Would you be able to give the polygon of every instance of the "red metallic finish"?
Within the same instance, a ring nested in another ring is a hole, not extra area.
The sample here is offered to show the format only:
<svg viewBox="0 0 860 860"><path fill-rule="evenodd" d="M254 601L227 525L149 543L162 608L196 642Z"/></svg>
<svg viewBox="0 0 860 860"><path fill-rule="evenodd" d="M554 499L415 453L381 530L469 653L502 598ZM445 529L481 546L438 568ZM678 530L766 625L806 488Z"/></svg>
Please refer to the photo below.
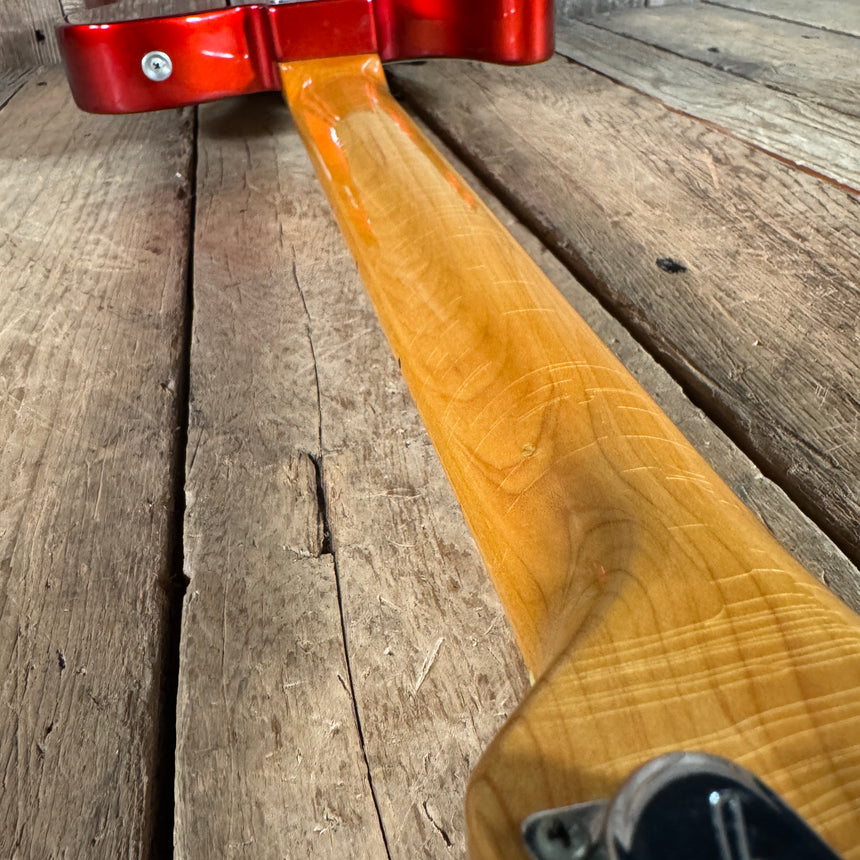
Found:
<svg viewBox="0 0 860 860"><path fill-rule="evenodd" d="M61 26L57 32L74 98L82 109L99 113L124 113L183 106L235 95L280 89L277 62L378 52L384 61L445 56L505 63L533 63L547 58L553 50L553 0L310 0L274 5L244 5L181 16L140 19L107 24ZM144 56L151 51L165 52L172 60L172 73L166 80L155 82L146 77L140 64Z"/></svg>
<svg viewBox="0 0 860 860"><path fill-rule="evenodd" d="M266 7L274 44L276 61L313 59L323 56L340 56L377 52L377 43L374 22L374 5L372 0L307 0L300 2ZM280 77L274 69L279 81L275 89L280 89Z"/></svg>
<svg viewBox="0 0 860 860"><path fill-rule="evenodd" d="M329 53L350 54L377 50L369 0L318 0L314 2L273 6L245 5L182 16L141 19L98 25L71 25L58 28L58 37L74 99L82 109L98 113L124 113L183 106L235 95L281 89L276 66L286 50L293 59L304 59ZM147 79L141 66L142 59L149 51L162 51L172 59L173 71L168 79L158 82Z"/></svg>
<svg viewBox="0 0 860 860"><path fill-rule="evenodd" d="M453 57L509 64L526 64L540 62L549 58L554 48L554 13L552 0L374 0L380 56L384 61L424 57Z"/></svg>
<svg viewBox="0 0 860 860"><path fill-rule="evenodd" d="M266 27L258 22L261 7L239 6L194 15L134 20L100 25L75 25L58 28L58 37L73 95L78 105L85 110L98 113L125 113L180 106L273 88L277 83L274 68L275 59ZM149 51L162 51L171 57L174 71L167 80L159 82L148 80L141 66L142 59Z"/></svg>

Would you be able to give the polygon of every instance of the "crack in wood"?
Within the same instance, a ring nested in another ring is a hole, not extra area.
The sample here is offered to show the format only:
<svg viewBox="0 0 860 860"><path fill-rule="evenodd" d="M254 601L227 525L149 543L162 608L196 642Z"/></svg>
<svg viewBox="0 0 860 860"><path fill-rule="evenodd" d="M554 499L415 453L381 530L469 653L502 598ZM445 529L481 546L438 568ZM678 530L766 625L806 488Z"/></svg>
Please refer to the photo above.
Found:
<svg viewBox="0 0 860 860"><path fill-rule="evenodd" d="M321 538L320 555L333 555L332 541L323 482L322 471L323 438L321 396L318 364L313 337L312 322L305 296L298 276L295 247L291 245L292 263L292 274L294 282L305 312L307 337L312 360L312 366L314 378L317 409L318 431L318 455L308 454L309 458L314 466L316 481L316 491L317 513Z"/></svg>
<svg viewBox="0 0 860 860"><path fill-rule="evenodd" d="M318 522L321 539L318 556L333 555L332 544L332 539L322 475L322 465L321 458L310 454L308 456L315 470L317 511Z"/></svg>
<svg viewBox="0 0 860 860"><path fill-rule="evenodd" d="M372 771L368 755L362 722L355 693L355 687L347 635L341 577L328 515L324 476L322 399L317 359L313 336L312 319L297 271L295 246L291 246L293 279L305 312L307 336L312 359L317 405L319 455L308 455L315 468L318 516L322 533L321 555L331 555L334 572L343 651L347 675L345 680L339 673L338 678L350 699L357 735L366 773L367 780L387 858L392 858L377 793L374 787Z"/></svg>
<svg viewBox="0 0 860 860"><path fill-rule="evenodd" d="M429 807L427 801L423 801L422 806L425 815L430 822L443 839L445 843L446 847L452 847L452 841L447 832L436 820Z"/></svg>
<svg viewBox="0 0 860 860"><path fill-rule="evenodd" d="M374 786L372 770L367 750L362 722L356 697L352 666L348 644L343 599L341 578L336 553L332 549L331 554L334 569L339 615L340 613L341 632L345 663L347 671L347 680L338 675L339 680L350 697L356 729L358 735L360 748L366 770L368 785L376 814L381 835L385 848L387 860L391 860L391 853L376 790Z"/></svg>

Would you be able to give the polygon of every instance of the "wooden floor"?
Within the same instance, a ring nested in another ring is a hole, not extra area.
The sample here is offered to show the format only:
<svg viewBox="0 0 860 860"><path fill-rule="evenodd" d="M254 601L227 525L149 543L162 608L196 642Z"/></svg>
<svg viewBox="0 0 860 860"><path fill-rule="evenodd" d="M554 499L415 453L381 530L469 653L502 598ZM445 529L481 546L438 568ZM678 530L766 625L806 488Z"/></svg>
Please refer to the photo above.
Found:
<svg viewBox="0 0 860 860"><path fill-rule="evenodd" d="M159 114L98 118L75 110L58 67L0 71L0 708L0 857L189 857L456 857L464 855L463 798L469 771L529 683L504 616L280 98L263 96ZM542 66L511 70L449 60L391 67L389 76L407 106L429 126L528 251L734 489L808 568L860 610L860 193L860 20L853 0L723 0L601 13L558 22L558 55Z"/></svg>

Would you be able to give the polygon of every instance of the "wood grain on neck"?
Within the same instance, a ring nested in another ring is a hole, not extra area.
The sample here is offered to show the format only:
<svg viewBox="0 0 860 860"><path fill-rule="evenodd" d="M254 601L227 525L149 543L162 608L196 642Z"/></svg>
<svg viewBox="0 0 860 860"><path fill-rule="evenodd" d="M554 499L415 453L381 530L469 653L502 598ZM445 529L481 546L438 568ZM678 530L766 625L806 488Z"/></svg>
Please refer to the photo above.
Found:
<svg viewBox="0 0 860 860"><path fill-rule="evenodd" d="M470 845L473 857L520 857L518 829L523 816L537 809L611 794L634 767L667 750L698 749L731 757L766 779L845 856L858 856L857 800L860 795L860 627L855 616L792 560L734 496L393 101L375 56L282 65L285 94L405 377L463 508L537 684L476 768L469 797Z"/></svg>

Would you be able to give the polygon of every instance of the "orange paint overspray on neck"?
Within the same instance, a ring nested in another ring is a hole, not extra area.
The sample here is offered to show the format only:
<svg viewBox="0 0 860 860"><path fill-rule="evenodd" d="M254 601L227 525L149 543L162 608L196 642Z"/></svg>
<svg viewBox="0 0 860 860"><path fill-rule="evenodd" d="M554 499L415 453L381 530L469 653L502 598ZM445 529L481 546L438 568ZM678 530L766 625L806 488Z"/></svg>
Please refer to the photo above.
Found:
<svg viewBox="0 0 860 860"><path fill-rule="evenodd" d="M475 196L408 118L390 94L379 57L375 55L356 55L341 58L280 64L284 93L338 218L341 228L355 251L365 242L372 242L372 228L367 213L356 196L359 188L366 185L356 179L355 166L347 157L347 146L341 137L346 122L352 131L355 125L362 125L358 117L362 112L374 115L374 122L392 123L392 138L403 136L402 141L410 144L437 169L469 208L475 203ZM354 147L362 138L360 133L349 139L350 158L355 158ZM387 151L377 150L374 154L384 167Z"/></svg>

